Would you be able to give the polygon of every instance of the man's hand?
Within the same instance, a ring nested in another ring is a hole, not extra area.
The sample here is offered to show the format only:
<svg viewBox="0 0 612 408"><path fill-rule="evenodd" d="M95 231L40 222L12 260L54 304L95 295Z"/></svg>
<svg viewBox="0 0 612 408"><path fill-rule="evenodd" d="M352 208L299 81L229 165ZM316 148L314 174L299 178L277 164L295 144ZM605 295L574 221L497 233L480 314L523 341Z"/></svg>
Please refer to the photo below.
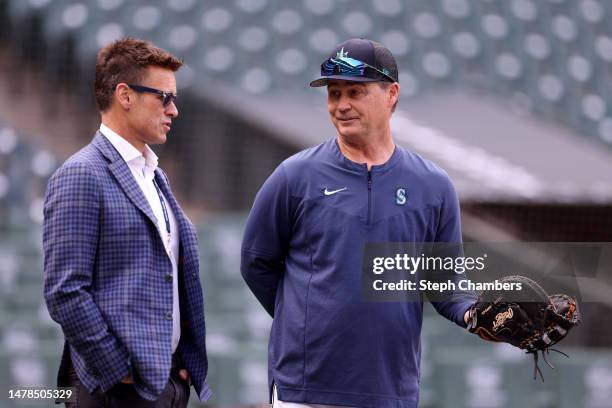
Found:
<svg viewBox="0 0 612 408"><path fill-rule="evenodd" d="M121 383L128 384L133 384L133 379L131 375L129 375L127 376L121 380Z"/></svg>
<svg viewBox="0 0 612 408"><path fill-rule="evenodd" d="M181 379L191 385L191 383L189 375L186 369L180 369L178 374Z"/></svg>
<svg viewBox="0 0 612 408"><path fill-rule="evenodd" d="M188 373L186 369L183 369L179 370L179 376L182 380L191 384L190 378ZM127 376L121 380L121 383L128 384L133 384L133 379L131 375Z"/></svg>
<svg viewBox="0 0 612 408"><path fill-rule="evenodd" d="M186 369L181 369L178 374L181 379L186 382L190 384L191 384L190 378L188 373ZM131 375L127 376L121 380L121 383L128 384L133 384L133 379Z"/></svg>
<svg viewBox="0 0 612 408"><path fill-rule="evenodd" d="M466 324L467 325L469 320L470 310L468 309L464 314L464 321Z"/></svg>

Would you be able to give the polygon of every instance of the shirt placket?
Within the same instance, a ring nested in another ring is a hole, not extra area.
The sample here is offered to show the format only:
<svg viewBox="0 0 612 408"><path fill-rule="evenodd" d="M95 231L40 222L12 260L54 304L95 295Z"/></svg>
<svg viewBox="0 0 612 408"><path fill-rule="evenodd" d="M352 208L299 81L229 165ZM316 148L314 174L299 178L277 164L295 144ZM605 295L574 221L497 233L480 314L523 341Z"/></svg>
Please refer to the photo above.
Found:
<svg viewBox="0 0 612 408"><path fill-rule="evenodd" d="M147 167L145 163L141 165L136 164L137 173L141 178L143 188L146 190L145 193L148 197L154 197L153 199L161 200L161 196L157 194L157 191L152 191L156 189L153 184L154 180L154 171ZM162 242L166 252L172 263L174 263L171 242L171 231L170 233L165 229L160 227L159 222L159 217L156 215L158 222L157 228L162 238ZM159 201L159 205L161 206L161 201Z"/></svg>
<svg viewBox="0 0 612 408"><path fill-rule="evenodd" d="M162 193L157 191L156 187L153 185L154 181L154 171L149 170L148 178L146 174L147 169L143 167L143 175L145 175L145 181L148 187L153 189L156 197L159 201L159 205L162 206L162 213L163 211L163 205L161 200L165 200L162 196ZM164 228L160 228L158 223L158 228L163 236L165 236L165 239L162 239L167 253L172 263L174 263L173 258L172 247L171 243L172 243L171 229L170 231ZM166 209L168 220L166 221L170 224L170 211L167 200L165 201ZM151 190L151 194L153 193ZM164 218L165 221L165 215Z"/></svg>

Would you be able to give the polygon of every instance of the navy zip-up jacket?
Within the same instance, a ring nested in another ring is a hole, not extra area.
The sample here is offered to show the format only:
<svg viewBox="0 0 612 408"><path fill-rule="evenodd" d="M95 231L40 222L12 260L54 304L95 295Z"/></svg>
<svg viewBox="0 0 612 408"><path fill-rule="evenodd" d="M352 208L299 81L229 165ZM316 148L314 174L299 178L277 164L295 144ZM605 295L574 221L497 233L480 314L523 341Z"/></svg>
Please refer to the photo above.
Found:
<svg viewBox="0 0 612 408"><path fill-rule="evenodd" d="M302 151L283 162L266 181L257 195L247 222L242 247L241 272L249 287L273 319L269 348L269 385L276 384L279 401L378 408L392 407L415 408L418 403L422 302L367 302L361 295L361 279L364 244L373 242L461 242L459 206L455 191L446 173L428 160L397 146L389 160L368 170L366 165L352 162L342 154L334 138L315 147ZM433 302L436 311L464 328L463 314L474 301L470 296L459 296L450 301ZM406 201L398 201L397 190L404 188Z"/></svg>

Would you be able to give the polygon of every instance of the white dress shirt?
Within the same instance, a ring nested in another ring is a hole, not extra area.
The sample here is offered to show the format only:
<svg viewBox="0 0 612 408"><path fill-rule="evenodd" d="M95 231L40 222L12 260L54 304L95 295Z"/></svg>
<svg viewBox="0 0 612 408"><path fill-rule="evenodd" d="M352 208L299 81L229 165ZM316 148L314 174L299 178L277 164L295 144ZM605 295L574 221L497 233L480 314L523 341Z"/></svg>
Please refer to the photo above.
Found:
<svg viewBox="0 0 612 408"><path fill-rule="evenodd" d="M159 194L154 184L154 172L158 164L158 157L146 144L144 154L139 151L122 137L102 123L99 130L112 144L127 164L130 169L135 180L141 189L151 208L157 220L157 228L172 265L173 285L173 310L172 353L176 350L180 337L180 311L178 295L178 265L179 243L179 231L176 219L167 199L160 190ZM170 227L170 234L168 234L163 210L160 198L160 194L163 198L168 215Z"/></svg>

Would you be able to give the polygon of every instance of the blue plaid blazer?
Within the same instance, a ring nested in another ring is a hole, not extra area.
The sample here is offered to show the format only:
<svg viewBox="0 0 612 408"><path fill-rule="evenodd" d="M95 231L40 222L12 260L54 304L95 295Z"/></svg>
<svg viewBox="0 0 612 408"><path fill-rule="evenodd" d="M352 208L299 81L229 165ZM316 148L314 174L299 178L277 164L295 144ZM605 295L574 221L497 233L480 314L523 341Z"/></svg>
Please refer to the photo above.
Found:
<svg viewBox="0 0 612 408"><path fill-rule="evenodd" d="M171 265L158 232L155 216L126 163L105 136L98 132L91 143L67 160L49 180L44 209L43 243L44 251L44 296L51 317L61 325L66 340L58 377L58 386L66 386L67 365L69 357L80 380L91 393L98 387L105 392L129 374L133 376L136 390L146 399L153 400L159 396L167 383L171 367L172 301ZM181 316L181 338L176 352L189 375L200 399L205 402L211 394L206 381L207 365L203 296L199 278L198 246L196 229L184 214L171 191L165 174L158 168L155 174L156 180L176 216L180 235L179 274L179 292Z"/></svg>

